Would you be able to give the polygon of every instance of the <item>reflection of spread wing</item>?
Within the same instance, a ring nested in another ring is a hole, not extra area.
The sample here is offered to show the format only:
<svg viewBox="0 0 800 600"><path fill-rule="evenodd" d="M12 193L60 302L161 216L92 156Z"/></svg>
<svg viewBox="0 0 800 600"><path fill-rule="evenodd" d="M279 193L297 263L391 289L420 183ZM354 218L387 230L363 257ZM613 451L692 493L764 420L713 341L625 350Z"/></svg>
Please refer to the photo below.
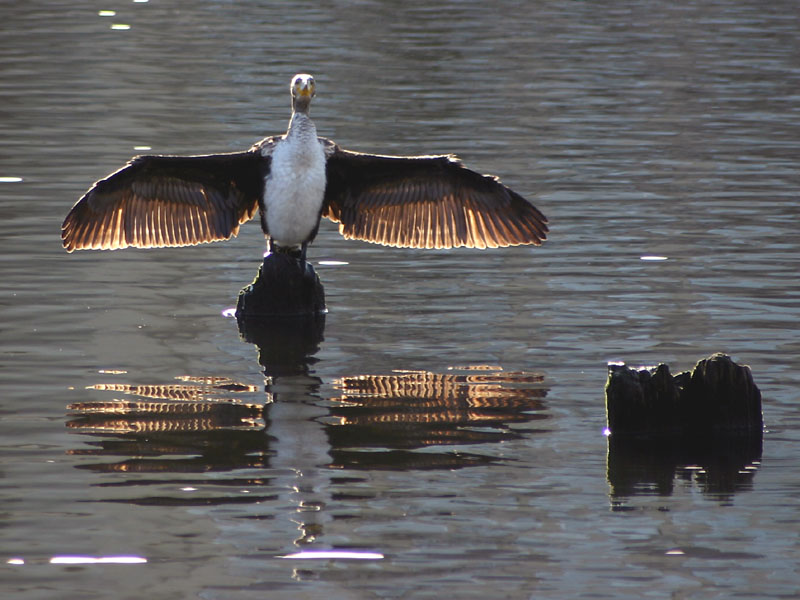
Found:
<svg viewBox="0 0 800 600"><path fill-rule="evenodd" d="M430 156L408 157L371 155L348 151L335 146L327 162L327 187L322 215L340 224L340 231L344 237L398 247L427 248L444 248L459 247L488 248L530 244L539 245L547 237L547 219L536 207L491 175L482 175L466 168L453 156Z"/></svg>
<svg viewBox="0 0 800 600"><path fill-rule="evenodd" d="M239 225L255 216L263 188L264 176L269 167L270 159L261 155L257 150L236 153L194 156L138 156L121 169L94 184L72 208L62 224L62 242L67 251L82 249L119 249L132 246L141 248L190 245L227 239L238 234Z"/></svg>

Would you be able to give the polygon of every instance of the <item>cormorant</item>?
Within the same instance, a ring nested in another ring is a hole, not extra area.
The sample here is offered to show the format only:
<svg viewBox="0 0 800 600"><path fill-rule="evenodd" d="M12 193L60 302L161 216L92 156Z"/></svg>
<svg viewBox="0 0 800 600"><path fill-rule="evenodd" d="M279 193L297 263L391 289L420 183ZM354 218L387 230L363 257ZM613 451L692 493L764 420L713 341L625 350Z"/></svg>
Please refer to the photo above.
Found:
<svg viewBox="0 0 800 600"><path fill-rule="evenodd" d="M316 237L321 216L338 224L342 236L395 247L429 248L471 247L488 248L540 243L547 237L547 219L536 207L491 175L482 175L463 166L455 155L407 156L373 155L346 150L319 135L308 113L316 84L309 74L298 74L291 80L292 116L285 135L268 137L243 152L189 156L146 155L134 157L123 168L96 182L73 207L62 224L62 243L67 250L141 248L192 245L235 237L241 225L258 214L271 251L286 251L305 259L306 247Z"/></svg>

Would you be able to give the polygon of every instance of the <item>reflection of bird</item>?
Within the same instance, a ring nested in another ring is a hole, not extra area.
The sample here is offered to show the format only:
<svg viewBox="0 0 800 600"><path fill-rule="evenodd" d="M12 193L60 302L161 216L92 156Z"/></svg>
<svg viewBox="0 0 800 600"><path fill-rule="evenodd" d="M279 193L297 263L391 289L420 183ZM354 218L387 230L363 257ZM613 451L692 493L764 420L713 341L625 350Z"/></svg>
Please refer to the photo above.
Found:
<svg viewBox="0 0 800 600"><path fill-rule="evenodd" d="M316 91L313 77L300 73L291 81L292 115L286 135L266 138L244 152L194 156L137 156L118 171L97 182L73 207L62 225L62 240L66 250L182 246L227 239L237 234L240 225L260 212L261 224L272 250L298 251L304 259L306 247L316 236L321 215L339 224L343 237L398 247L429 248L471 247L487 248L540 243L547 237L547 220L539 210L492 175L481 175L464 167L455 156L382 156L349 151L318 135L308 111Z"/></svg>

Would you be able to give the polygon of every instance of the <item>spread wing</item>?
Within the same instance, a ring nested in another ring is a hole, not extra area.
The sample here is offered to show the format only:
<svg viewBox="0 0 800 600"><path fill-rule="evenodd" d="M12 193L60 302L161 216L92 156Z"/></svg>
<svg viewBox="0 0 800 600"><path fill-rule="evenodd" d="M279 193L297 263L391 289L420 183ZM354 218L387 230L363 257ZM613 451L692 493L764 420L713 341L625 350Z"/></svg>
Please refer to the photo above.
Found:
<svg viewBox="0 0 800 600"><path fill-rule="evenodd" d="M68 252L80 249L119 249L131 246L142 248L192 245L226 239L237 235L240 225L253 217L257 210L270 160L251 148L248 152L194 156L140 156L134 158L118 171L95 183L73 207L62 224L62 240Z"/></svg>
<svg viewBox="0 0 800 600"><path fill-rule="evenodd" d="M345 150L332 145L326 168L327 184L322 215L340 225L340 232L345 238L362 240L395 247L430 248L449 248L454 247L491 248L530 244L538 245L545 240L548 229L546 217L532 204L491 175L483 175L468 169L453 155L408 157L364 154Z"/></svg>

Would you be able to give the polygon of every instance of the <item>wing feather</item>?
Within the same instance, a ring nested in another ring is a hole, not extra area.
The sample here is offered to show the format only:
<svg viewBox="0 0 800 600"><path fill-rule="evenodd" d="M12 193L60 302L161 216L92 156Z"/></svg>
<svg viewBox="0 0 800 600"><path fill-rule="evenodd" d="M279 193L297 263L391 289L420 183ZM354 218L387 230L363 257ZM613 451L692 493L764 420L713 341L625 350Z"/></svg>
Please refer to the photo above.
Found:
<svg viewBox="0 0 800 600"><path fill-rule="evenodd" d="M398 247L431 248L469 247L492 248L528 244L540 245L546 238L548 230L546 217L532 204L491 175L482 175L468 169L454 156L383 156L348 151L328 142L331 147L327 163L327 185L322 215L338 224L343 237Z"/></svg>
<svg viewBox="0 0 800 600"><path fill-rule="evenodd" d="M137 156L119 170L94 184L72 208L62 224L62 242L67 251L82 249L119 249L132 246L141 248L191 245L227 239L238 234L239 226L256 215L270 161L255 148L246 152L191 156Z"/></svg>

